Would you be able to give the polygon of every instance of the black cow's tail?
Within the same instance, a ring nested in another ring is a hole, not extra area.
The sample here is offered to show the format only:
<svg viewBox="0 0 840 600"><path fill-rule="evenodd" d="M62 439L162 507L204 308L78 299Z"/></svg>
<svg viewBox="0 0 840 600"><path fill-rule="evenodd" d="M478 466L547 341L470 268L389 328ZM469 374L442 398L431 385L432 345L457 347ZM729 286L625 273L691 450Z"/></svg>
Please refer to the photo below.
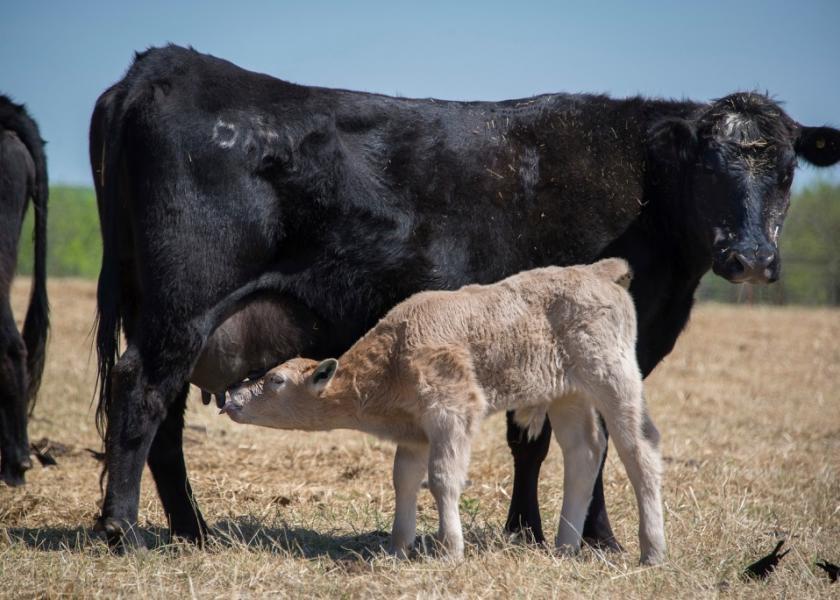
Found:
<svg viewBox="0 0 840 600"><path fill-rule="evenodd" d="M33 160L35 168L35 177L34 188L31 192L34 216L34 264L32 288L22 333L27 352L27 371L28 377L27 398L30 414L33 409L41 381L45 363L46 349L49 327L49 305L46 284L47 239L48 181L44 144L37 126L33 120L27 116L23 106L17 106L9 126L17 134L27 149Z"/></svg>
<svg viewBox="0 0 840 600"><path fill-rule="evenodd" d="M98 98L91 120L90 139L90 156L97 197L103 247L102 260L97 289L96 344L98 363L98 400L96 412L97 429L104 441L107 431L107 417L111 402L111 375L118 356L120 333L122 324L119 232L122 200L119 196L119 169L122 156L122 120L119 113L115 91L112 87Z"/></svg>

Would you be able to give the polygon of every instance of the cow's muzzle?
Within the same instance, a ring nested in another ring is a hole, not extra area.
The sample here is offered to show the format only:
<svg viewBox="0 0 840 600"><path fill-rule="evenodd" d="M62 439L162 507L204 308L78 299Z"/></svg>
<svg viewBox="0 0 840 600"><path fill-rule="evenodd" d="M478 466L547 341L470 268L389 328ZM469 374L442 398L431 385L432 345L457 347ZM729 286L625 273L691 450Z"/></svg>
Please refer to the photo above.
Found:
<svg viewBox="0 0 840 600"><path fill-rule="evenodd" d="M760 243L750 242L719 249L716 253L716 258L713 265L713 271L718 275L734 283L768 284L778 280L780 271L780 264L777 248L768 242Z"/></svg>

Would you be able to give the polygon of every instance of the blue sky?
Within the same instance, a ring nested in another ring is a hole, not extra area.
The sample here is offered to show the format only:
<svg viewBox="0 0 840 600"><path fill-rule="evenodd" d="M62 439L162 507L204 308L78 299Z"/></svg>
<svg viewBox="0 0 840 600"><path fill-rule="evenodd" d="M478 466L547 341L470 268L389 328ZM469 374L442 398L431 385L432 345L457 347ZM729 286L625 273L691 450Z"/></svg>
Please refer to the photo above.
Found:
<svg viewBox="0 0 840 600"><path fill-rule="evenodd" d="M300 83L422 97L492 100L561 91L607 92L615 96L639 94L706 100L747 88L767 91L784 102L788 113L803 124L840 124L840 1L688 2L456 2L289 2L117 0L105 2L27 0L4 6L0 23L0 90L27 104L47 140L51 181L88 185L87 130L90 113L98 94L123 75L135 50L170 42L191 46L252 69ZM796 179L799 187L819 176L814 169L801 169ZM840 183L840 167L820 176Z"/></svg>

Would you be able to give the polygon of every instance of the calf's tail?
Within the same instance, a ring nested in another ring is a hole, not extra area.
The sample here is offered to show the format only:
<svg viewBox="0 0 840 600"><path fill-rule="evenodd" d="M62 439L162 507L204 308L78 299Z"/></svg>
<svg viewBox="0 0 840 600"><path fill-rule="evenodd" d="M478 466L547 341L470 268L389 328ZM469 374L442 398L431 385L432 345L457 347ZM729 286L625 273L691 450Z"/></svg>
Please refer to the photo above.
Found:
<svg viewBox="0 0 840 600"><path fill-rule="evenodd" d="M598 276L609 280L620 285L626 289L629 289L633 276L632 269L627 261L621 258L607 258L598 261L590 265L589 269Z"/></svg>

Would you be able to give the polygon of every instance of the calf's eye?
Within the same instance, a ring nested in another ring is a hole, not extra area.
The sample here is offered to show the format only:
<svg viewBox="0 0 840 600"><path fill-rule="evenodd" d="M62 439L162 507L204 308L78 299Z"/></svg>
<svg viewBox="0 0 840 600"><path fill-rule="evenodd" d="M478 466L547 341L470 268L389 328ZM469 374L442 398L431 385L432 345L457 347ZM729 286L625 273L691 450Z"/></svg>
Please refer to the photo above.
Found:
<svg viewBox="0 0 840 600"><path fill-rule="evenodd" d="M273 374L270 379L271 384L277 386L281 386L285 384L285 378L281 375L277 374Z"/></svg>

